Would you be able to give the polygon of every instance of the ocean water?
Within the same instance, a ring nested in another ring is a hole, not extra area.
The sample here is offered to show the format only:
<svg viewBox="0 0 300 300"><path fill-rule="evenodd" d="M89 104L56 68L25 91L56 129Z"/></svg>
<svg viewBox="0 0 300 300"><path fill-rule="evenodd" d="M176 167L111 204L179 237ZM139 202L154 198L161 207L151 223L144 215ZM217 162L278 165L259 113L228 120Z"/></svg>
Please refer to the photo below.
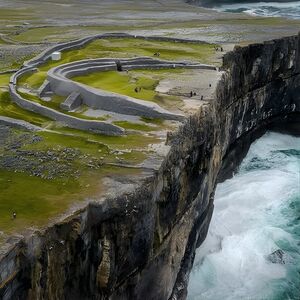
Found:
<svg viewBox="0 0 300 300"><path fill-rule="evenodd" d="M188 300L195 300L244 300L273 300L300 299L300 138L273 132L269 132L252 144L248 153L241 165L238 173L232 178L218 185L215 197L215 207L207 238L197 251L188 289ZM279 249L283 251L283 263L273 263L268 256Z"/></svg>
<svg viewBox="0 0 300 300"><path fill-rule="evenodd" d="M219 11L228 12L243 12L252 15L256 16L269 17L283 17L293 19L300 19L300 1L284 2L251 2L247 3L243 2L234 2L226 4L220 4L216 1L214 5L215 9Z"/></svg>

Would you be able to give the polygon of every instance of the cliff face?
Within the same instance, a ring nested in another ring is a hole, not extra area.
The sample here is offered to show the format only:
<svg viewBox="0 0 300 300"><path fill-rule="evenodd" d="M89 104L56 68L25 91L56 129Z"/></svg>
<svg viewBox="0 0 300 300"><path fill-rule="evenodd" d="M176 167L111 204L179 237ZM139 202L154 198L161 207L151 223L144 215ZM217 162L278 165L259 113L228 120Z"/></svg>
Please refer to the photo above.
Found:
<svg viewBox="0 0 300 300"><path fill-rule="evenodd" d="M63 222L52 227L44 232L18 244L0 261L0 299L157 299L185 299L189 271L191 267L195 248L201 244L205 238L213 209L213 198L218 176L225 161L228 165L238 163L227 159L231 149L256 129L263 128L275 120L283 121L287 116L300 116L300 36L296 36L236 49L225 55L223 67L225 72L218 85L214 102L204 106L181 127L177 133L170 136L169 141L172 146L157 175L150 179L135 191L97 204L92 204Z"/></svg>

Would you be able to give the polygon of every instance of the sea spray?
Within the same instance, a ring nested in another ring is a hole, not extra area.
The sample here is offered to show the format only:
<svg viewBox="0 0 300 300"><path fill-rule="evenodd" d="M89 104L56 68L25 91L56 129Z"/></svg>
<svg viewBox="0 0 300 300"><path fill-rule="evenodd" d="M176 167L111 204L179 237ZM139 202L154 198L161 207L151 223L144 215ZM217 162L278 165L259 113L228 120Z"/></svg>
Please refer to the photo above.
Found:
<svg viewBox="0 0 300 300"><path fill-rule="evenodd" d="M215 208L208 235L206 240L197 251L188 289L188 299L231 299L298 299L300 295L300 155L300 138L273 132L269 132L252 145L237 174L232 178L217 186L215 198ZM283 259L272 263L272 255L283 253Z"/></svg>
<svg viewBox="0 0 300 300"><path fill-rule="evenodd" d="M214 7L219 11L238 13L244 12L245 13L256 16L269 17L283 17L293 19L300 19L300 1L284 2L277 2L257 2L253 3L235 2Z"/></svg>

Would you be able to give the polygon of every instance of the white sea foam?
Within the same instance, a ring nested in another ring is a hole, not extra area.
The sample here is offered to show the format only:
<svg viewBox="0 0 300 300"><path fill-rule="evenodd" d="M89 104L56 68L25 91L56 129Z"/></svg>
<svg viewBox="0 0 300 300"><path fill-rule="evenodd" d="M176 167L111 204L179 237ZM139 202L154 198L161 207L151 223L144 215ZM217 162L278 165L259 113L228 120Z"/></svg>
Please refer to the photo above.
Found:
<svg viewBox="0 0 300 300"><path fill-rule="evenodd" d="M234 12L244 12L251 15L269 17L284 17L294 19L300 19L300 1L293 2L267 2L245 3L238 3L222 5L215 9L219 11Z"/></svg>
<svg viewBox="0 0 300 300"><path fill-rule="evenodd" d="M299 232L295 233L300 224L293 223L294 211L290 209L291 203L300 205L300 138L276 133L267 133L250 147L249 152L243 162L237 175L218 186L215 197L215 208L208 235L206 240L197 251L188 289L188 299L210 299L215 300L222 299L272 299L276 293L292 293L296 291L284 291L282 287L288 282L297 286L289 276L292 271L300 272ZM278 249L282 249L288 254L290 249L291 261L284 264L275 264L268 261L267 256Z"/></svg>

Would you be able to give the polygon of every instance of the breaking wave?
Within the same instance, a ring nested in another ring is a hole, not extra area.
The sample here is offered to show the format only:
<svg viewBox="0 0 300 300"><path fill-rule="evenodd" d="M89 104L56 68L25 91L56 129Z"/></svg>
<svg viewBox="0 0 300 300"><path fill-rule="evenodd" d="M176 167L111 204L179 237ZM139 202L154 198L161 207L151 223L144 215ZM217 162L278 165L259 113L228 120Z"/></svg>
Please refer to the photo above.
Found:
<svg viewBox="0 0 300 300"><path fill-rule="evenodd" d="M266 2L246 3L240 2L242 3L237 3L223 4L215 8L219 11L238 13L244 12L245 13L256 16L271 17L283 17L293 19L300 19L300 1L293 2Z"/></svg>
<svg viewBox="0 0 300 300"><path fill-rule="evenodd" d="M300 298L300 138L273 132L269 132L252 144L248 153L241 165L238 173L232 178L218 185L215 197L215 207L208 235L205 241L197 251L188 289L188 300L202 299L221 300L262 299L275 300Z"/></svg>

